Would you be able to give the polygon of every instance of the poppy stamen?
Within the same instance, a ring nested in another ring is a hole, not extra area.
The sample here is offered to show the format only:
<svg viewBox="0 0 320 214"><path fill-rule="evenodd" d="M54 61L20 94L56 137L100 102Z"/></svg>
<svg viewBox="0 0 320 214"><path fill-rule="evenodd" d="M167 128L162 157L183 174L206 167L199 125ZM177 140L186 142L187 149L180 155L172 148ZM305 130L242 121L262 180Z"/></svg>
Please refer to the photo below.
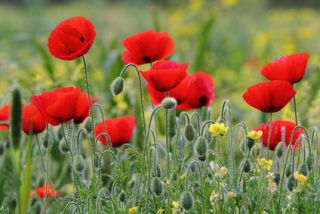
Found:
<svg viewBox="0 0 320 214"><path fill-rule="evenodd" d="M80 39L81 42L83 43L85 40L83 36L81 36Z"/></svg>
<svg viewBox="0 0 320 214"><path fill-rule="evenodd" d="M209 98L202 96L204 97L200 97L199 99L199 103L200 101L201 106L205 105L208 99Z"/></svg>
<svg viewBox="0 0 320 214"><path fill-rule="evenodd" d="M152 59L150 57L146 56L145 55L142 59L143 62L148 63L152 62Z"/></svg>

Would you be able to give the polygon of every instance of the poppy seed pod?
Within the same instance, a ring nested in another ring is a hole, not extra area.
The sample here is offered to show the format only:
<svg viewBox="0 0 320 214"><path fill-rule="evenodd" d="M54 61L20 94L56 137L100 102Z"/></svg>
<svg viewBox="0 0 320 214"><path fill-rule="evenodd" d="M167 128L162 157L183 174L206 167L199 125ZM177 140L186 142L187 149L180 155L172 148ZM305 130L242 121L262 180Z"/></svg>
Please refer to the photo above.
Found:
<svg viewBox="0 0 320 214"><path fill-rule="evenodd" d="M187 124L184 131L184 135L187 140L191 142L192 141L194 140L196 133L195 129L192 124Z"/></svg>
<svg viewBox="0 0 320 214"><path fill-rule="evenodd" d="M70 149L68 144L67 143L64 139L61 139L59 143L59 149L62 154L64 154L68 152L69 152Z"/></svg>
<svg viewBox="0 0 320 214"><path fill-rule="evenodd" d="M151 189L154 195L156 196L160 196L162 194L163 190L163 188L160 178L156 177L152 179L151 185Z"/></svg>
<svg viewBox="0 0 320 214"><path fill-rule="evenodd" d="M174 98L170 97L168 97L164 98L161 102L161 106L162 104L163 108L167 110L175 108L177 104L177 102Z"/></svg>
<svg viewBox="0 0 320 214"><path fill-rule="evenodd" d="M300 172L298 173L304 174L302 175L308 176L309 171L308 168L307 164L306 163L302 163L300 166L298 171Z"/></svg>
<svg viewBox="0 0 320 214"><path fill-rule="evenodd" d="M289 191L292 191L297 185L295 178L291 175L288 177L287 183L287 187Z"/></svg>
<svg viewBox="0 0 320 214"><path fill-rule="evenodd" d="M49 146L49 139L50 141L49 136L49 131L47 131L47 133L46 131L43 139L43 143L42 144L44 148L48 148Z"/></svg>
<svg viewBox="0 0 320 214"><path fill-rule="evenodd" d="M17 149L19 146L21 138L22 117L22 107L20 90L16 88L13 90L12 97L12 103L11 114L10 118L11 118L10 124L10 128L11 142L12 142L15 149Z"/></svg>
<svg viewBox="0 0 320 214"><path fill-rule="evenodd" d="M308 169L310 172L313 168L314 159L312 154L309 154L306 159L306 163L308 167Z"/></svg>
<svg viewBox="0 0 320 214"><path fill-rule="evenodd" d="M122 94L122 92L124 88L124 78L120 77L118 77L115 79L114 80L111 85L111 91L113 95L114 96L119 95L121 92Z"/></svg>
<svg viewBox="0 0 320 214"><path fill-rule="evenodd" d="M85 161L83 157L81 157L83 156L79 154L77 155L76 155L73 161L73 166L74 170L78 173L83 173L85 169Z"/></svg>
<svg viewBox="0 0 320 214"><path fill-rule="evenodd" d="M195 151L198 156L202 156L206 155L208 147L207 143L204 137L202 137L202 136L198 138L195 144Z"/></svg>
<svg viewBox="0 0 320 214"><path fill-rule="evenodd" d="M91 133L93 130L92 118L87 118L84 123L84 129L89 133Z"/></svg>
<svg viewBox="0 0 320 214"><path fill-rule="evenodd" d="M276 147L276 154L277 158L281 158L283 156L285 148L284 144L285 143L281 141L281 143L280 141Z"/></svg>
<svg viewBox="0 0 320 214"><path fill-rule="evenodd" d="M183 192L180 198L180 203L183 209L188 211L192 209L194 205L194 198L190 191L186 191L184 192Z"/></svg>

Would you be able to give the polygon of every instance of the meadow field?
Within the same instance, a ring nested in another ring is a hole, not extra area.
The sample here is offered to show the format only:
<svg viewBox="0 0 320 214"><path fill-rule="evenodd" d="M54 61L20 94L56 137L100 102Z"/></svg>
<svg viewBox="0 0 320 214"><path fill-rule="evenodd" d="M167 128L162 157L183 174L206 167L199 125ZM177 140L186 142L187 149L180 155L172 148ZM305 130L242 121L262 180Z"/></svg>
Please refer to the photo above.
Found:
<svg viewBox="0 0 320 214"><path fill-rule="evenodd" d="M0 5L0 213L156 213L320 213L319 125L320 121L320 75L319 8L284 4L272 4L268 1L244 0L130 1L70 1L57 3L38 0L31 0L21 4L5 2Z"/></svg>

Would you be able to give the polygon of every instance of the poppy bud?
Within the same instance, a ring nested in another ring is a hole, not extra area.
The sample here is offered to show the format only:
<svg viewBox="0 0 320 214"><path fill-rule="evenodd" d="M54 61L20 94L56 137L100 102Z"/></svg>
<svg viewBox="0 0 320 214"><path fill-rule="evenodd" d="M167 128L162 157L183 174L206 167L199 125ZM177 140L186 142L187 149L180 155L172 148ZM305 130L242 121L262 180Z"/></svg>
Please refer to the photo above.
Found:
<svg viewBox="0 0 320 214"><path fill-rule="evenodd" d="M121 77L117 77L112 83L111 87L111 91L113 95L114 96L119 95L121 92L122 94L122 92L124 88L124 79Z"/></svg>
<svg viewBox="0 0 320 214"><path fill-rule="evenodd" d="M163 191L163 187L161 181L158 177L156 177L152 179L151 185L151 189L154 195L159 196L161 195Z"/></svg>
<svg viewBox="0 0 320 214"><path fill-rule="evenodd" d="M279 173L275 173L274 176L274 182L278 185L280 181L281 175Z"/></svg>
<svg viewBox="0 0 320 214"><path fill-rule="evenodd" d="M195 151L198 156L202 156L206 155L208 147L206 140L205 141L204 137L199 137L196 142L195 145Z"/></svg>
<svg viewBox="0 0 320 214"><path fill-rule="evenodd" d="M298 172L306 176L308 175L308 170L309 172L308 167L306 163L302 163L304 164L300 164L302 165L300 166L298 171L300 171Z"/></svg>
<svg viewBox="0 0 320 214"><path fill-rule="evenodd" d="M83 173L83 172L85 169L85 161L83 157L81 157L83 156L79 154L77 155L76 155L73 162L73 166L74 170L78 173Z"/></svg>
<svg viewBox="0 0 320 214"><path fill-rule="evenodd" d="M168 97L164 98L161 102L161 106L162 104L163 108L167 110L175 108L177 104L177 102L174 98L170 97Z"/></svg>
<svg viewBox="0 0 320 214"><path fill-rule="evenodd" d="M125 203L126 195L124 191L123 190L119 195L118 197L119 201L123 203L124 201Z"/></svg>
<svg viewBox="0 0 320 214"><path fill-rule="evenodd" d="M153 170L153 176L156 177L161 177L162 171L161 173L161 169L159 165L160 164L156 164L156 165Z"/></svg>
<svg viewBox="0 0 320 214"><path fill-rule="evenodd" d="M246 160L247 161L243 162L243 170L246 174L247 173L251 171L251 165L250 161Z"/></svg>
<svg viewBox="0 0 320 214"><path fill-rule="evenodd" d="M190 191L186 191L184 192L183 192L180 198L180 203L183 209L188 211L192 209L194 205L194 200L193 196Z"/></svg>
<svg viewBox="0 0 320 214"><path fill-rule="evenodd" d="M276 155L279 159L280 158L283 156L285 148L284 143L282 140L280 143L279 141L279 143L276 147Z"/></svg>
<svg viewBox="0 0 320 214"><path fill-rule="evenodd" d="M200 155L199 154L198 159L203 162L206 160L207 156L206 154L202 155Z"/></svg>
<svg viewBox="0 0 320 214"><path fill-rule="evenodd" d="M89 133L91 133L93 130L92 118L87 118L84 123L84 129Z"/></svg>
<svg viewBox="0 0 320 214"><path fill-rule="evenodd" d="M59 149L62 154L64 154L70 151L68 150L70 149L68 144L67 143L64 139L61 139L60 143L59 141Z"/></svg>
<svg viewBox="0 0 320 214"><path fill-rule="evenodd" d="M195 129L191 124L187 124L185 128L184 133L185 136L188 141L193 141L195 137L196 133Z"/></svg>
<svg viewBox="0 0 320 214"><path fill-rule="evenodd" d="M313 168L314 159L312 154L309 154L306 159L306 163L308 167L308 169L310 172Z"/></svg>
<svg viewBox="0 0 320 214"><path fill-rule="evenodd" d="M291 175L288 177L287 183L287 187L289 191L292 191L297 185L295 178Z"/></svg>
<svg viewBox="0 0 320 214"><path fill-rule="evenodd" d="M289 164L286 169L285 174L287 178L292 174L292 172L291 168L292 168L291 164Z"/></svg>
<svg viewBox="0 0 320 214"><path fill-rule="evenodd" d="M255 142L253 139L249 138L248 138L246 142L246 144L249 149L250 151L253 146L254 146Z"/></svg>
<svg viewBox="0 0 320 214"><path fill-rule="evenodd" d="M16 149L19 147L21 136L22 116L22 110L21 97L19 89L15 88L12 94L12 105L11 114L10 119L11 117L10 126L11 142L12 142L15 149Z"/></svg>

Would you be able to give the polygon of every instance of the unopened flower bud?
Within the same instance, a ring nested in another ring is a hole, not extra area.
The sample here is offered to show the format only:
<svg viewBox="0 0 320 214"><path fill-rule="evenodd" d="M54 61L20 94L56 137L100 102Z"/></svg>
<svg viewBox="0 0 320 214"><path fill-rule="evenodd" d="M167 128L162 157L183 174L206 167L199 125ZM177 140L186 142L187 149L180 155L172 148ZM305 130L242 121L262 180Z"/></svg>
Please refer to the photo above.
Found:
<svg viewBox="0 0 320 214"><path fill-rule="evenodd" d="M193 208L194 204L194 198L190 191L186 191L184 192L183 192L180 198L180 203L183 209L187 211L191 210Z"/></svg>
<svg viewBox="0 0 320 214"><path fill-rule="evenodd" d="M85 169L85 161L83 157L81 157L83 156L79 154L77 155L76 155L73 161L73 165L74 169L77 173L83 173L83 172Z"/></svg>
<svg viewBox="0 0 320 214"><path fill-rule="evenodd" d="M151 185L151 189L154 194L154 195L159 196L162 194L163 190L163 188L160 178L156 177L152 179Z"/></svg>
<svg viewBox="0 0 320 214"><path fill-rule="evenodd" d="M42 144L44 148L48 148L49 146L49 131L46 131L44 135L43 142L42 140L43 143Z"/></svg>
<svg viewBox="0 0 320 214"><path fill-rule="evenodd" d="M277 158L281 158L283 156L285 148L285 145L283 141L281 141L281 143L280 141L276 147L276 154Z"/></svg>
<svg viewBox="0 0 320 214"><path fill-rule="evenodd" d="M195 129L191 124L187 124L184 131L185 136L188 141L193 141L195 137L196 133Z"/></svg>
<svg viewBox="0 0 320 214"><path fill-rule="evenodd" d="M199 137L196 142L195 145L195 151L198 156L202 156L206 155L208 147L207 143L204 137Z"/></svg>
<svg viewBox="0 0 320 214"><path fill-rule="evenodd" d="M279 173L275 173L274 176L274 182L278 185L280 181L281 175Z"/></svg>
<svg viewBox="0 0 320 214"><path fill-rule="evenodd" d="M246 144L250 151L251 149L254 145L255 144L255 140L254 140L250 138L248 138Z"/></svg>
<svg viewBox="0 0 320 214"><path fill-rule="evenodd" d="M168 97L164 98L161 102L161 106L162 104L163 108L167 110L175 108L177 104L177 102L174 98L170 97Z"/></svg>
<svg viewBox="0 0 320 214"><path fill-rule="evenodd" d="M311 171L313 169L314 159L312 154L309 154L306 159L306 163L308 167L308 170Z"/></svg>
<svg viewBox="0 0 320 214"><path fill-rule="evenodd" d="M119 201L123 203L124 201L125 203L126 195L124 191L123 190L119 195L118 197Z"/></svg>
<svg viewBox="0 0 320 214"><path fill-rule="evenodd" d="M118 77L115 79L114 80L111 85L111 91L113 95L114 96L115 96L119 94L123 91L124 87L124 79L122 77Z"/></svg>
<svg viewBox="0 0 320 214"><path fill-rule="evenodd" d="M59 149L62 154L64 154L70 151L68 150L70 149L68 144L67 143L64 139L61 139L59 143Z"/></svg>
<svg viewBox="0 0 320 214"><path fill-rule="evenodd" d="M289 191L292 191L297 185L295 178L291 175L288 177L287 183L287 187Z"/></svg>
<svg viewBox="0 0 320 214"><path fill-rule="evenodd" d="M156 165L153 170L153 176L156 177L161 177L161 173L162 174L160 166L157 164Z"/></svg>
<svg viewBox="0 0 320 214"><path fill-rule="evenodd" d="M251 171L251 165L250 161L246 160L247 161L243 162L243 170L246 174L247 173Z"/></svg>
<svg viewBox="0 0 320 214"><path fill-rule="evenodd" d="M84 125L84 129L89 133L91 133L93 130L92 118L89 118L89 117L85 120Z"/></svg>
<svg viewBox="0 0 320 214"><path fill-rule="evenodd" d="M292 172L291 168L292 168L291 164L288 164L286 168L285 174L287 178L288 177L292 174Z"/></svg>
<svg viewBox="0 0 320 214"><path fill-rule="evenodd" d="M309 172L308 167L306 163L302 163L304 164L300 164L302 165L300 166L298 171L300 171L298 172L306 176L308 175L308 170Z"/></svg>

